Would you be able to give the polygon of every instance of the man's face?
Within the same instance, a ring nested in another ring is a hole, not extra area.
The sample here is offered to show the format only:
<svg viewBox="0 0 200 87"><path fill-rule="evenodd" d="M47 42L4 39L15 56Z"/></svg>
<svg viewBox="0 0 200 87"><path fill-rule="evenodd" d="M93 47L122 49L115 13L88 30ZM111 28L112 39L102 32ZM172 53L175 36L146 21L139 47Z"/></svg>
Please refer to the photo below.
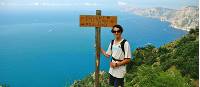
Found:
<svg viewBox="0 0 200 87"><path fill-rule="evenodd" d="M114 26L112 33L114 34L115 38L117 38L121 37L121 32L119 28L115 27Z"/></svg>

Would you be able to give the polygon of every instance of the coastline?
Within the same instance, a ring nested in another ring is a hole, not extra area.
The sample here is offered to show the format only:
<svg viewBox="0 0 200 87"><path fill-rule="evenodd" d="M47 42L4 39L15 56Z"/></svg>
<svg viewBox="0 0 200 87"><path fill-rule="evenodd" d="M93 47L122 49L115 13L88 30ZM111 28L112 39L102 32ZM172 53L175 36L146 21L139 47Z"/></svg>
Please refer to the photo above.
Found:
<svg viewBox="0 0 200 87"><path fill-rule="evenodd" d="M171 24L170 27L177 29L182 30L189 32L191 30L189 29L183 28L175 26L176 25Z"/></svg>
<svg viewBox="0 0 200 87"><path fill-rule="evenodd" d="M175 29L186 31L188 32L190 31L190 29L192 29L192 28L183 28L183 27L179 27L173 24L172 23L171 21L164 18L161 18L161 17L147 17L148 16L138 15L138 16L143 16L143 17L152 18L152 19L158 19L160 22L168 22L170 27L174 28ZM136 14L137 15L137 14Z"/></svg>
<svg viewBox="0 0 200 87"><path fill-rule="evenodd" d="M160 18L161 23L162 22L167 22L171 24L169 26L176 29L183 30L189 32L190 30L190 28L185 28L179 27L171 23L169 20L163 19ZM152 16L151 18L153 18Z"/></svg>
<svg viewBox="0 0 200 87"><path fill-rule="evenodd" d="M170 9L161 7L149 8L138 8L140 9L135 8L131 8L132 9L127 11L129 11L134 14L137 15L141 16L155 19L159 19L161 22L165 21L170 23L170 27L177 29L187 31L191 31L189 30L194 29L199 26L199 20L196 18L199 18L198 14L199 12L198 7L194 6L188 6L181 8L177 10L178 9ZM130 6L129 8L130 9Z"/></svg>

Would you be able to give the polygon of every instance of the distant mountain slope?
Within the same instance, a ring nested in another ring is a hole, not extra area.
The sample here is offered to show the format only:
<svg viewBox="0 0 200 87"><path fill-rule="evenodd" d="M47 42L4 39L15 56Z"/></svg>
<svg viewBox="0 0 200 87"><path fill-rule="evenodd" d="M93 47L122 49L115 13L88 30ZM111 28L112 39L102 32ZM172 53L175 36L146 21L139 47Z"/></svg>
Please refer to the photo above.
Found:
<svg viewBox="0 0 200 87"><path fill-rule="evenodd" d="M187 6L189 7L185 7L178 10L174 9L171 9L159 7L155 8L144 8L146 9L139 8L123 7L124 10L125 8L125 10L133 13L137 15L148 17L160 19L162 21L166 21L170 22L172 27L185 30L189 31L189 30L198 26L199 26L199 8L195 6Z"/></svg>

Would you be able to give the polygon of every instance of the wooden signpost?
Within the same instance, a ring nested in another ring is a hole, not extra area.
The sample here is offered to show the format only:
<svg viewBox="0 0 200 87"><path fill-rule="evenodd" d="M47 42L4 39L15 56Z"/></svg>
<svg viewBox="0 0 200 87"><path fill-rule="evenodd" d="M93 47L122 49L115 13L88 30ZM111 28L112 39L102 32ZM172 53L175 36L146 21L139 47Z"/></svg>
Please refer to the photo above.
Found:
<svg viewBox="0 0 200 87"><path fill-rule="evenodd" d="M80 15L80 26L83 27L111 27L116 24L117 18L116 16L99 16L95 15L97 16L91 15Z"/></svg>
<svg viewBox="0 0 200 87"><path fill-rule="evenodd" d="M96 10L96 15L80 15L80 27L95 27L95 35L96 51L96 58L95 62L96 66L95 71L95 87L99 87L99 73L100 57L100 48L101 50L100 46L101 48L100 35L101 27L112 27L117 24L117 16L101 16L101 10Z"/></svg>

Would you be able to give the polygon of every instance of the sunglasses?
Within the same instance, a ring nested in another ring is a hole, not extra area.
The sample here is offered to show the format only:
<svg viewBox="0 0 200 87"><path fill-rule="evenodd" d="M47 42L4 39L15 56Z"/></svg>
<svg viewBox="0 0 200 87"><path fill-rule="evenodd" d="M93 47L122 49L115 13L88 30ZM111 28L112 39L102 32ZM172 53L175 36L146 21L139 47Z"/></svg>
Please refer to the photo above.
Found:
<svg viewBox="0 0 200 87"><path fill-rule="evenodd" d="M115 32L120 33L122 32L119 30L116 31L112 30L112 33L117 33Z"/></svg>

